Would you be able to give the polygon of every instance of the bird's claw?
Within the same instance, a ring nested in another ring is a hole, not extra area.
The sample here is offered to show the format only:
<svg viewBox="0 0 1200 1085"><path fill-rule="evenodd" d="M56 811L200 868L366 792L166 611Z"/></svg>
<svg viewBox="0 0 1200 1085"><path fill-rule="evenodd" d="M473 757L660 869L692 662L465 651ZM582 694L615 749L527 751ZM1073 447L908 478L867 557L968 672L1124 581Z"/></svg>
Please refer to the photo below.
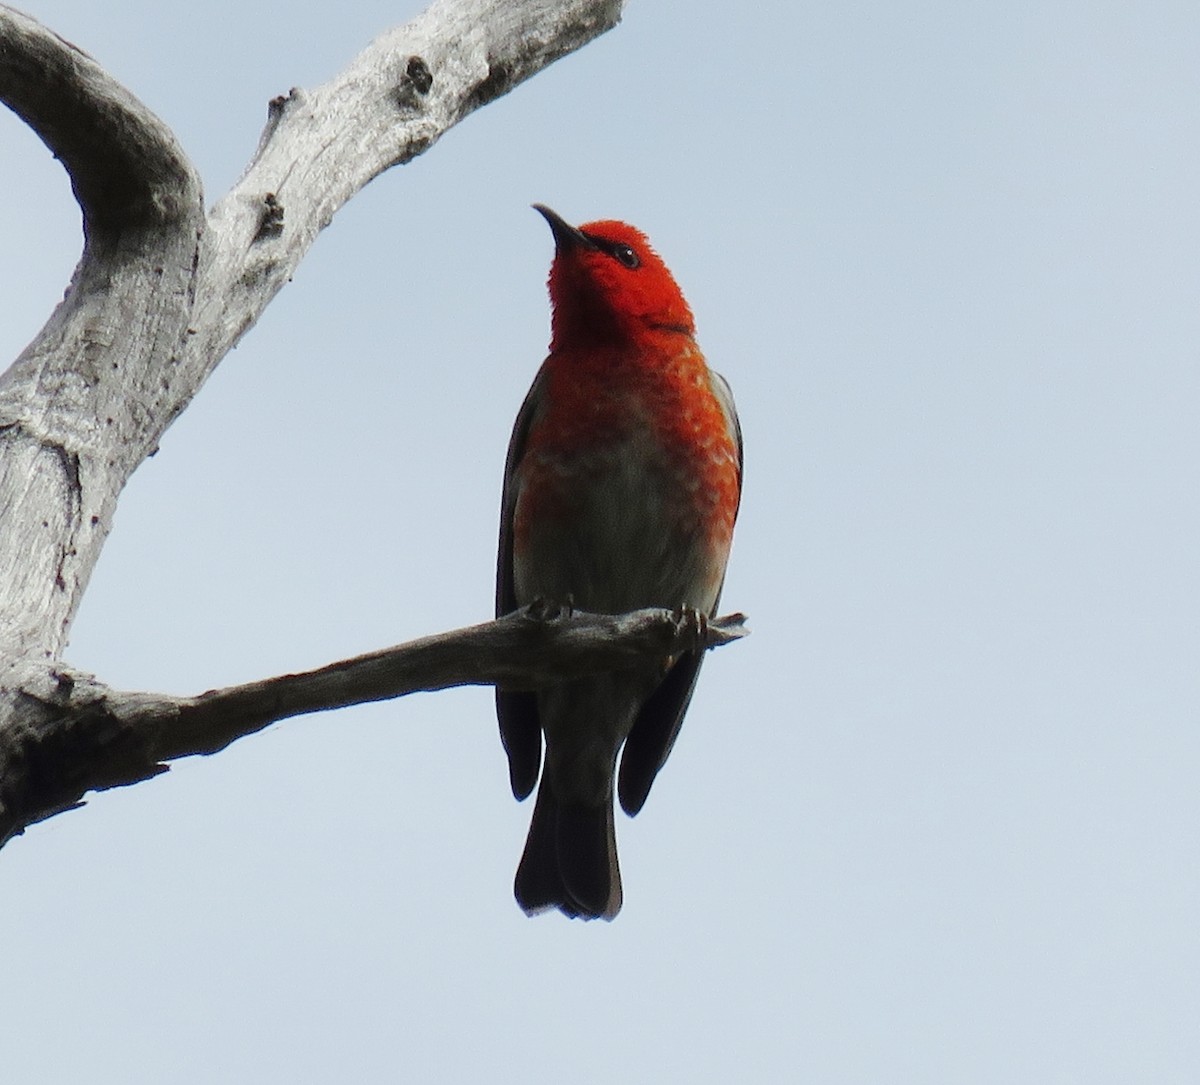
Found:
<svg viewBox="0 0 1200 1085"><path fill-rule="evenodd" d="M676 629L679 635L686 635L692 642L689 651L702 651L707 647L708 631L708 616L695 607L689 606L683 606L674 612L673 618Z"/></svg>

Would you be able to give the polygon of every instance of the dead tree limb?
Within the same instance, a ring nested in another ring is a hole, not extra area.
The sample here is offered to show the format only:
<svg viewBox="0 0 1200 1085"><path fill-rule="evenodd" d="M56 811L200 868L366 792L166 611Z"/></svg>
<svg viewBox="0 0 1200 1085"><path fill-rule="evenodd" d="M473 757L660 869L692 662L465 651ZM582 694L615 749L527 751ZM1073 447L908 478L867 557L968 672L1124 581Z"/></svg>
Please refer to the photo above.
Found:
<svg viewBox="0 0 1200 1085"><path fill-rule="evenodd" d="M635 666L647 659L721 646L745 635L744 617L735 614L706 622L656 609L615 616L577 613L545 619L525 609L501 619L399 645L300 674L289 674L187 697L117 691L68 667L36 668L17 676L23 691L8 738L5 770L0 779L0 845L30 824L79 805L86 791L134 784L167 770L166 762L186 756L217 753L236 740L292 716L468 684L494 684L531 689L556 680Z"/></svg>

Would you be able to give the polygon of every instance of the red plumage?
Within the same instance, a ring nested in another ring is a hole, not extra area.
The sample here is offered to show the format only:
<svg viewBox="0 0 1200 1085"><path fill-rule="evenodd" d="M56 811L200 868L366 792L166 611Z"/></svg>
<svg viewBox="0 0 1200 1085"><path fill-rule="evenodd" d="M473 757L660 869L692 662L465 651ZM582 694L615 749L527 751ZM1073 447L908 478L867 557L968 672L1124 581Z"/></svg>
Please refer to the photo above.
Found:
<svg viewBox="0 0 1200 1085"><path fill-rule="evenodd" d="M576 229L540 205L556 237L556 254L548 281L553 309L550 351L518 415L509 449L503 499L497 584L498 615L539 599L601 613L621 613L643 607L692 608L712 616L718 603L740 498L741 436L729 388L708 366L695 341L692 313L670 272L641 232L621 222L600 220ZM617 755L624 744L618 790L624 810L638 812L676 737L702 660L692 653L650 662L643 668L568 682L535 693L497 690L497 709L515 795L524 799L542 777L531 828L514 887L519 904L530 914L554 906L571 916L614 918L623 900L612 819Z"/></svg>

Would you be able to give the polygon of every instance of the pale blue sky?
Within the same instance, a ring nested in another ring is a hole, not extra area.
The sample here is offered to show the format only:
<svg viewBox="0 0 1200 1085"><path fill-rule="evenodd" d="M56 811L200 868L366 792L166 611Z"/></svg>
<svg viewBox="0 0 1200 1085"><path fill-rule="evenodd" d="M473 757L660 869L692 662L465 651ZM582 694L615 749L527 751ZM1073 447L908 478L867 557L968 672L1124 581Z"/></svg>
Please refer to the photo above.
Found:
<svg viewBox="0 0 1200 1085"><path fill-rule="evenodd" d="M1193 3L672 4L631 0L623 26L468 120L422 159L375 182L339 214L285 290L131 482L73 636L68 658L117 686L184 693L310 666L489 616L500 481L509 426L546 347L549 232L528 204L543 200L570 218L623 217L649 232L694 305L702 346L735 388L746 438L746 491L724 601L751 614L753 637L710 658L679 742L642 815L618 822L627 904L613 925L524 918L510 890L531 808L512 801L487 689L460 690L293 721L34 828L0 853L0 1050L6 1080L42 1083L384 1081L961 1083L1194 1082L1200 1059L1200 315L1200 8ZM327 79L369 40L421 5L29 1L25 8L96 56L172 126L218 198L253 152L270 96ZM60 297L78 252L78 216L64 175L35 137L0 115L0 359L15 356Z"/></svg>

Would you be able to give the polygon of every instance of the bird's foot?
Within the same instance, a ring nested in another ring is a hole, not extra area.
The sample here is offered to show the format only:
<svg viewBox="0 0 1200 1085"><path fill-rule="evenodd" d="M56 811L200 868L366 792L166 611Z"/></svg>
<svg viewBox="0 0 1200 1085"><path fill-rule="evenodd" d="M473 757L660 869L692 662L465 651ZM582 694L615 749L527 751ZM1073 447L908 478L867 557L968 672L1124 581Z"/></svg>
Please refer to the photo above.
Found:
<svg viewBox="0 0 1200 1085"><path fill-rule="evenodd" d="M676 629L679 635L688 637L692 642L689 650L697 652L702 651L707 647L708 637L708 616L696 608L689 606L684 606L674 612L673 617Z"/></svg>

